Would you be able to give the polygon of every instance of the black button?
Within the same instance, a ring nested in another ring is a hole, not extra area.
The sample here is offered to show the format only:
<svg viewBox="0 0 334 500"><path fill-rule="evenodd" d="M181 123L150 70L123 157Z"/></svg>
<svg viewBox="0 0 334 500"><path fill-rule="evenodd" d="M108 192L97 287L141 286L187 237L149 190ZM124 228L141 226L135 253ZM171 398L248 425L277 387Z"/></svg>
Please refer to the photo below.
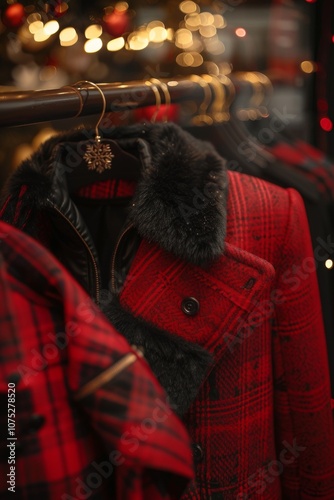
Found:
<svg viewBox="0 0 334 500"><path fill-rule="evenodd" d="M182 310L186 315L193 316L197 314L199 310L199 304L198 300L193 297L186 297L182 302L181 306Z"/></svg>
<svg viewBox="0 0 334 500"><path fill-rule="evenodd" d="M254 285L256 283L256 279L255 278L251 278L245 283L244 288L247 289L251 289Z"/></svg>
<svg viewBox="0 0 334 500"><path fill-rule="evenodd" d="M34 414L30 417L29 424L29 430L33 432L38 430L43 426L45 422L45 417L42 415L38 414Z"/></svg>
<svg viewBox="0 0 334 500"><path fill-rule="evenodd" d="M195 443L191 445L193 446L192 447L194 463L197 464L203 461L204 455L203 451L200 445Z"/></svg>

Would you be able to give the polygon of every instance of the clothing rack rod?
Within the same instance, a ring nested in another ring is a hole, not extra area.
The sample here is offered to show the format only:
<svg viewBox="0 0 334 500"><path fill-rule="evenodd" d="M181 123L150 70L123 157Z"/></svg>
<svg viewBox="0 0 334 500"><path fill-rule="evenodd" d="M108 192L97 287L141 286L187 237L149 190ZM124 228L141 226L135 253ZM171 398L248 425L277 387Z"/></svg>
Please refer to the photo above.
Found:
<svg viewBox="0 0 334 500"><path fill-rule="evenodd" d="M30 125L47 121L99 114L103 105L100 92L90 84L80 84L80 91L83 107L78 116L81 107L79 91L67 86L58 89L30 91L17 91L0 93L0 126L7 126ZM156 97L154 91L142 81L133 81L124 83L98 84L105 96L107 105L106 113L116 111L129 110L156 104ZM203 87L197 82L188 79L176 79L170 81L162 80L167 83L172 103L190 100L200 103L205 99L205 93ZM164 93L160 90L162 105L164 102Z"/></svg>

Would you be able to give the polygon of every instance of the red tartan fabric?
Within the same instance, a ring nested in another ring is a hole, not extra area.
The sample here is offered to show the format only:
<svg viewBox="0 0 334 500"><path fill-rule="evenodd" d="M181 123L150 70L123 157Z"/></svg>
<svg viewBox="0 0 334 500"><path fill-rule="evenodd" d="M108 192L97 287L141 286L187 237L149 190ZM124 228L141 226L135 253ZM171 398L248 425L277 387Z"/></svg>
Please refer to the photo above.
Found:
<svg viewBox="0 0 334 500"><path fill-rule="evenodd" d="M324 153L324 152L308 143L299 139L295 141L295 146L302 152L306 155L310 157L318 162L326 164L328 167L329 165L333 166L332 162Z"/></svg>
<svg viewBox="0 0 334 500"><path fill-rule="evenodd" d="M120 197L128 197L133 195L136 187L136 182L126 181L119 179L120 180L113 179L108 180L99 182L80 188L75 194L81 197L87 197L95 199L100 199Z"/></svg>
<svg viewBox="0 0 334 500"><path fill-rule="evenodd" d="M270 152L278 159L298 169L302 170L304 175L316 185L319 192L332 195L334 191L334 178L332 165L329 169L329 164L324 164L325 158L321 158L321 154L317 155L317 150L300 141L298 144L298 148L290 145L287 143L278 143L274 146L270 148Z"/></svg>
<svg viewBox="0 0 334 500"><path fill-rule="evenodd" d="M105 499L150 500L179 498L192 474L192 460L187 432L166 404L165 394L157 382L146 362L134 353L124 338L115 331L84 292L54 257L31 238L10 226L0 222L0 274L1 370L0 385L1 407L1 443L7 442L7 383L15 384L15 454L15 495L8 491L7 475L9 471L8 448L2 448L0 466L0 498L64 500L88 498ZM76 402L75 397L89 381L124 359L133 360L117 376L98 385Z"/></svg>
<svg viewBox="0 0 334 500"><path fill-rule="evenodd" d="M196 461L196 480L182 498L186 500L334 500L334 440L327 359L316 276L316 269L305 212L301 198L294 190L285 190L258 179L230 172L227 209L227 235L224 253L217 261L204 267L198 267L178 258L149 241L143 240L129 271L127 280L120 296L121 304L130 314L135 328L155 327L154 332L165 332L203 347L212 354L214 362L194 402L184 419L192 438ZM137 471L117 468L120 484L147 484L147 478L138 476ZM187 315L182 309L183 299L193 297L200 304L196 315ZM5 216L12 221L19 196L15 194ZM89 399L88 404L91 418L95 418L97 405ZM185 374L182 370L177 379L181 396ZM25 221L26 214L21 210L17 224ZM189 181L192 166L189 161Z"/></svg>
<svg viewBox="0 0 334 500"><path fill-rule="evenodd" d="M196 480L182 500L244 500L309 500L317 498L334 500L334 439L327 358L316 275L316 269L303 202L293 189L285 190L258 179L230 172L226 249L220 260L205 270L175 258L158 247L143 241L129 272L130 277L121 294L121 304L134 315L168 332L199 344L213 354L215 363L185 419L191 438L202 451L197 463ZM195 297L201 306L195 317L183 314L180 305L184 297Z"/></svg>

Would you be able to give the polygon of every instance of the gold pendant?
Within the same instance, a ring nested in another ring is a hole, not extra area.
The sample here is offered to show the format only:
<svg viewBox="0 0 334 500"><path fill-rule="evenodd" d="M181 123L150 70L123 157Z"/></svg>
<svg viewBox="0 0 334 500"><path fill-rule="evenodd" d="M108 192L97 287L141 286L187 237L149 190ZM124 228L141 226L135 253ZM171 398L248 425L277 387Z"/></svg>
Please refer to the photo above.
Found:
<svg viewBox="0 0 334 500"><path fill-rule="evenodd" d="M96 140L93 144L87 145L85 153L83 157L87 164L89 170L94 170L99 173L101 173L108 169L111 169L112 159L115 155L112 153L111 149L110 144L104 144Z"/></svg>

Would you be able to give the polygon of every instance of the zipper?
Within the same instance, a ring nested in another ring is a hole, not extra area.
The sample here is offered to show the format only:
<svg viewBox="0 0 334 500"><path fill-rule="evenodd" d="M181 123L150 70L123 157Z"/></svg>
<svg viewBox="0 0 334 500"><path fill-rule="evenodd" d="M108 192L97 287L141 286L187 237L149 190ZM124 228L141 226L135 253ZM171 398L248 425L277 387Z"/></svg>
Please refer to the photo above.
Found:
<svg viewBox="0 0 334 500"><path fill-rule="evenodd" d="M89 246L83 237L80 233L68 218L49 200L48 200L52 207L73 229L77 235L83 243L91 257L92 262L94 267L95 276L96 296L96 301L97 305L99 305L100 299L100 284L99 279L98 266L95 258Z"/></svg>
<svg viewBox="0 0 334 500"><path fill-rule="evenodd" d="M130 224L127 228L125 228L119 237L117 241L115 249L113 254L111 272L111 282L112 290L115 294L116 293L115 274L115 267L117 254L121 241L125 235L130 229L134 227L134 224Z"/></svg>

